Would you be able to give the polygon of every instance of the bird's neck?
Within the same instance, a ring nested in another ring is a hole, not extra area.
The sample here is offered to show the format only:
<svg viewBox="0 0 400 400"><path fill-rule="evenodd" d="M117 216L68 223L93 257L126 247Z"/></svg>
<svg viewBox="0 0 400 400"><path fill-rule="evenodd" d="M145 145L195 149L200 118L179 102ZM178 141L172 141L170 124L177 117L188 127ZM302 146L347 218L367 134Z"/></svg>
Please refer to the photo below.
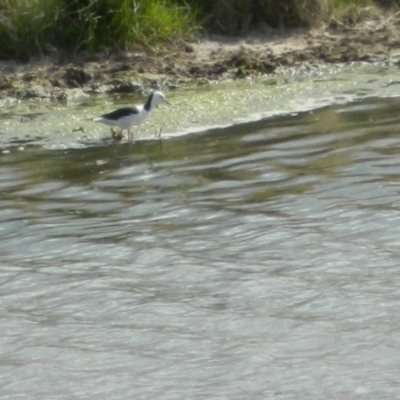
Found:
<svg viewBox="0 0 400 400"><path fill-rule="evenodd" d="M148 98L144 106L144 110L148 112L151 110L152 105L153 93L148 97Z"/></svg>

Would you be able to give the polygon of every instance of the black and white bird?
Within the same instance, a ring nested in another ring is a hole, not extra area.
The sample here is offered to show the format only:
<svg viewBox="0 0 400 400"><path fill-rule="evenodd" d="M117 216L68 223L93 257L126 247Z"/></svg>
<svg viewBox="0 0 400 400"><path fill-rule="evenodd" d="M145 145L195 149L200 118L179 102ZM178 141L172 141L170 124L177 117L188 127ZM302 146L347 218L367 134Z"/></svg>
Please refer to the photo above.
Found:
<svg viewBox="0 0 400 400"><path fill-rule="evenodd" d="M149 114L156 107L164 102L168 104L163 93L159 91L154 91L149 96L145 104L129 107L124 107L98 117L93 119L93 121L102 123L112 127L116 127L120 129L120 132L116 132L111 128L114 139L120 139L122 136L122 130L128 130L128 140L133 140L132 127L141 123Z"/></svg>

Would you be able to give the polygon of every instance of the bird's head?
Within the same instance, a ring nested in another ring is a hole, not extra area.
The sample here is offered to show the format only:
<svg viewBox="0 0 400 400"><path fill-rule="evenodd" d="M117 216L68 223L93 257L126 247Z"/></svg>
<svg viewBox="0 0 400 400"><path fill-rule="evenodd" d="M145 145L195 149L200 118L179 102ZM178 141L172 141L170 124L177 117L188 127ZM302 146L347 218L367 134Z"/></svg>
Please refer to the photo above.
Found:
<svg viewBox="0 0 400 400"><path fill-rule="evenodd" d="M169 104L166 99L164 93L163 93L160 91L157 91L153 92L151 103L152 107L156 107L161 104L164 103Z"/></svg>

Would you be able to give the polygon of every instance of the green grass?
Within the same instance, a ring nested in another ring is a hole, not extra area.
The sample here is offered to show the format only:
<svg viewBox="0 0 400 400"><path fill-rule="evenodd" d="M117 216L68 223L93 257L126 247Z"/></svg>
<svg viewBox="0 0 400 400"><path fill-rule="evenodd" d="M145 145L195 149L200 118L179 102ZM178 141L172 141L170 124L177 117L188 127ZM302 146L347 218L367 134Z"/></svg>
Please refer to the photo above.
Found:
<svg viewBox="0 0 400 400"><path fill-rule="evenodd" d="M55 49L68 52L87 51L93 52L105 49L125 49L133 44L147 45L187 34L196 27L195 13L190 11L187 7L171 0L0 0L0 58L10 58L14 57L24 59L34 55L49 53Z"/></svg>
<svg viewBox="0 0 400 400"><path fill-rule="evenodd" d="M181 7L165 0L154 1L132 1L120 0L121 6L115 8L109 25L111 29L115 34L114 40L126 47L133 43L153 43L157 41L168 40L175 37L181 36L191 31L196 25L194 14L189 12L188 8Z"/></svg>
<svg viewBox="0 0 400 400"><path fill-rule="evenodd" d="M156 43L162 43L173 38L185 36L200 26L209 31L233 35L245 33L252 29L267 25L274 27L312 27L329 20L333 9L345 10L349 9L354 16L363 6L375 4L386 6L400 6L400 0L0 0L0 59L16 58L21 60L54 52L72 54L79 52L97 52L105 49L110 50L126 49L134 45L151 46ZM356 17L350 19L357 21Z"/></svg>
<svg viewBox="0 0 400 400"><path fill-rule="evenodd" d="M3 0L0 6L0 55L3 58L8 56L19 55L19 51L25 49L32 53L37 53L41 54L43 50L43 43L47 42L49 37L51 37L54 24L57 19L58 11L58 4L57 0L40 1L24 0Z"/></svg>

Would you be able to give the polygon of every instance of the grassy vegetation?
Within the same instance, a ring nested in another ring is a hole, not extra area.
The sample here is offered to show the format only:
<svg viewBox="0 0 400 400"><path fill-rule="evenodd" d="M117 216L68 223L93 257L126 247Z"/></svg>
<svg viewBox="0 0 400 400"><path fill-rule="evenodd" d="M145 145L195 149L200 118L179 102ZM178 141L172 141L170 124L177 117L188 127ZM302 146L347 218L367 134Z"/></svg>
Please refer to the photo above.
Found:
<svg viewBox="0 0 400 400"><path fill-rule="evenodd" d="M228 34L241 34L257 26L268 25L274 27L314 26L328 19L334 8L359 7L374 3L386 6L400 6L400 0L0 0L0 59L14 58L27 59L34 56L63 51L70 53L82 51L95 52L104 49L124 49L134 44L148 45L187 34L201 26L207 30Z"/></svg>
<svg viewBox="0 0 400 400"><path fill-rule="evenodd" d="M195 13L187 7L172 0L0 0L0 58L24 58L34 55L52 52L54 50L72 52L83 50L88 51L96 51L104 49L123 49L132 44L147 44L172 38L187 33L196 26Z"/></svg>
<svg viewBox="0 0 400 400"><path fill-rule="evenodd" d="M284 27L307 26L314 25L327 18L332 7L332 0L227 0L222 0L218 1L210 0L192 0L197 6L200 11L200 15L204 16L204 24L210 29L229 34L234 34L246 32L250 27L262 24L266 24L273 27Z"/></svg>
<svg viewBox="0 0 400 400"><path fill-rule="evenodd" d="M356 10L360 11L364 7L369 6L398 8L400 5L400 0L191 0L189 3L198 7L199 13L203 18L203 24L209 29L223 33L230 34L238 34L246 32L249 28L266 24L272 27L310 27L318 25L323 22L328 21L330 17L338 12L341 13L348 11L352 16L356 14Z"/></svg>

